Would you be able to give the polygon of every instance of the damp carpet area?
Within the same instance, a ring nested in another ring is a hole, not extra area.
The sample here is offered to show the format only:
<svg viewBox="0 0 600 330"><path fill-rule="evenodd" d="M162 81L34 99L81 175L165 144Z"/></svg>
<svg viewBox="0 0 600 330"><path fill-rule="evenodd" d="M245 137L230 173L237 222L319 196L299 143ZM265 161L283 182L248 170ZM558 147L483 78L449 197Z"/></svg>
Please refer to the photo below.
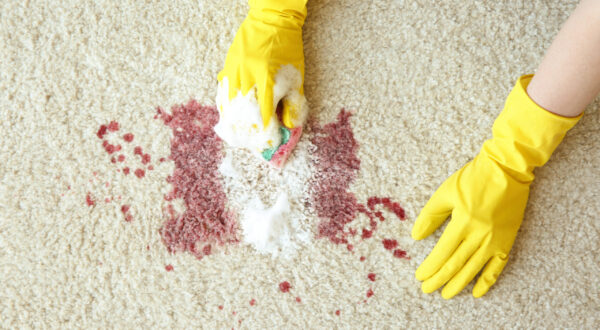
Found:
<svg viewBox="0 0 600 330"><path fill-rule="evenodd" d="M488 294L477 300L471 296L472 285L446 302L439 293L423 294L413 273L439 239L442 229L423 241L412 241L409 233L420 210L442 182L477 154L517 77L533 72L577 1L384 1L308 1L308 14L303 31L305 60L305 92L310 109L304 132L282 171L274 168L246 151L229 148L212 130L219 119L215 106L218 74L237 29L248 11L247 1L168 1L153 3L134 1L6 1L0 4L0 328L118 328L289 329L535 327L598 328L600 324L600 238L600 143L600 103L596 100L543 168L537 169L525 216L506 267ZM251 242L244 233L264 215L273 219Z"/></svg>

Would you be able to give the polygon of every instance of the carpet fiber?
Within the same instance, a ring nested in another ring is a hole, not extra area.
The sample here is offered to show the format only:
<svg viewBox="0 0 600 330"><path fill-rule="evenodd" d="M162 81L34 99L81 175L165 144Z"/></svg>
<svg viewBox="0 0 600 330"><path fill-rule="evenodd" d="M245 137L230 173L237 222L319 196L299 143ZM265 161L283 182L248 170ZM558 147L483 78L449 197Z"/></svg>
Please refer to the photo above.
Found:
<svg viewBox="0 0 600 330"><path fill-rule="evenodd" d="M575 6L575 1L402 1L309 1L304 34L306 64L305 93L310 104L310 125L283 173L271 168L248 153L222 146L205 127L216 93L216 79L232 39L247 10L246 1L5 1L0 1L0 219L0 328L410 328L541 327L596 328L600 327L600 221L600 142L600 103L594 102L545 167L537 170L525 218L503 274L487 295L477 300L470 295L472 284L452 300L444 301L438 293L423 295L413 273L441 235L441 229L425 241L413 242L409 232L419 211L441 182L477 154L517 77L535 70L552 39ZM246 202L255 196L271 206L282 189L287 189L293 213L310 238L296 242L295 254L272 258L243 243L238 219ZM335 213L315 197L315 192L326 195L328 181L339 190L339 205L347 206L339 236L329 235L336 227ZM328 131L343 132L346 149L338 158L318 143ZM198 118L180 127L165 119L176 105L184 118ZM208 197L218 205L207 214L195 199ZM222 176L216 169L224 158L233 176ZM215 222L223 235L213 232ZM342 172L324 175L331 168ZM377 230L368 231L374 220Z"/></svg>

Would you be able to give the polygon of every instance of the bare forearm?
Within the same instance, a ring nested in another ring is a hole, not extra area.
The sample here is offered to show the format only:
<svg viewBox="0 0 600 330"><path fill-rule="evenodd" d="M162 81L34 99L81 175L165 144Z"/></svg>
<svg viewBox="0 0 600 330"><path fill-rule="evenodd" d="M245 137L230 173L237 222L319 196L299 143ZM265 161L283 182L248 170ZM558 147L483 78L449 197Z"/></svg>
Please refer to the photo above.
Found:
<svg viewBox="0 0 600 330"><path fill-rule="evenodd" d="M535 75L529 85L527 91L532 100L545 109L562 116L571 117L579 115L584 109L600 92L600 0L582 0L564 25L547 52Z"/></svg>

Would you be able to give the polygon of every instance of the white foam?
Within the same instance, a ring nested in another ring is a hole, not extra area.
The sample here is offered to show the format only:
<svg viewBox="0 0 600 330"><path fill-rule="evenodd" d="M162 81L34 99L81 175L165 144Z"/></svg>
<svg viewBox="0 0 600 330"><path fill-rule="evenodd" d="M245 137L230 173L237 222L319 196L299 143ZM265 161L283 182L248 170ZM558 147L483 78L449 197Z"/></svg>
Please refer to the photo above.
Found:
<svg viewBox="0 0 600 330"><path fill-rule="evenodd" d="M259 105L256 96L256 85L244 96L240 90L233 99L229 100L229 80L225 76L218 85L216 101L220 115L220 119L214 129L218 136L232 147L246 148L255 153L260 153L265 150L277 146L281 140L280 123L274 110L268 125L264 127ZM274 78L273 97L273 108L276 109L278 102L285 98L289 104L293 104L296 115L293 119L292 123L294 127L303 125L308 112L308 106L305 98L299 91L302 85L302 75L293 65L284 65L278 71Z"/></svg>
<svg viewBox="0 0 600 330"><path fill-rule="evenodd" d="M274 258L280 254L287 257L298 248L297 240L308 240L308 232L303 231L300 227L297 219L294 218L291 212L290 202L286 193L281 193L272 207L268 208L257 198L247 207L242 216L241 223L245 242L251 245L259 252L265 254L271 254Z"/></svg>

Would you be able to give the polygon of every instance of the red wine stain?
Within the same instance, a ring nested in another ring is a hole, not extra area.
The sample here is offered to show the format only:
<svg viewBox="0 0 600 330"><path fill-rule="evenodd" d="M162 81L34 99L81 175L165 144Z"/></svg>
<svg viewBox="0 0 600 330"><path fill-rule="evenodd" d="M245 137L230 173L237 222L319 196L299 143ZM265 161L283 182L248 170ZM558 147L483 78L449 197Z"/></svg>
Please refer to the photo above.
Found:
<svg viewBox="0 0 600 330"><path fill-rule="evenodd" d="M125 155L121 155L123 154L119 155L117 159L118 159L119 162L123 162L125 159Z"/></svg>
<svg viewBox="0 0 600 330"><path fill-rule="evenodd" d="M218 306L219 310L223 310L223 305L220 305Z"/></svg>
<svg viewBox="0 0 600 330"><path fill-rule="evenodd" d="M131 133L127 133L123 135L123 140L129 143L133 141L134 137L135 136Z"/></svg>
<svg viewBox="0 0 600 330"><path fill-rule="evenodd" d="M139 178L143 178L145 175L145 173L143 169L139 169L139 168L135 170L134 174Z"/></svg>
<svg viewBox="0 0 600 330"><path fill-rule="evenodd" d="M366 294L366 297L369 298L373 296L374 294L373 290L370 288L369 289Z"/></svg>
<svg viewBox="0 0 600 330"><path fill-rule="evenodd" d="M124 167L123 170L124 175L128 175L130 172L130 171L129 167Z"/></svg>
<svg viewBox="0 0 600 330"><path fill-rule="evenodd" d="M111 132L115 132L119 130L119 126L118 122L115 121L111 121L108 125L108 130Z"/></svg>
<svg viewBox="0 0 600 330"><path fill-rule="evenodd" d="M369 280L374 282L376 279L376 274L372 273L369 273L367 276Z"/></svg>
<svg viewBox="0 0 600 330"><path fill-rule="evenodd" d="M149 168L148 169L149 171L154 170L154 169L153 165L151 165L147 167Z"/></svg>
<svg viewBox="0 0 600 330"><path fill-rule="evenodd" d="M398 219L405 220L405 213L400 204L387 197L382 198L374 196L368 198L366 205L358 202L354 194L348 191L360 168L360 160L357 156L358 144L354 137L350 121L352 114L343 108L338 115L336 121L322 126L315 123L309 123L312 132L311 141L316 148L313 154L313 164L316 170L309 182L310 202L321 221L318 226L318 237L328 238L332 242L336 244L346 244L349 251L353 250L354 246L348 242L348 237L356 235L358 231L354 228L344 228L347 224L353 221L359 213L364 214L369 218L369 228L362 228L361 237L364 240L372 238L379 222L385 221L384 213L376 209L377 205L382 205L384 209L395 214ZM361 261L365 260L361 256Z"/></svg>
<svg viewBox="0 0 600 330"><path fill-rule="evenodd" d="M167 160L163 157L162 156L159 160L159 162L163 162Z"/></svg>
<svg viewBox="0 0 600 330"><path fill-rule="evenodd" d="M139 155L141 156L143 155L143 151L141 146L136 146L134 149L134 153L135 155Z"/></svg>
<svg viewBox="0 0 600 330"><path fill-rule="evenodd" d="M121 212L125 214L129 211L130 207L130 205L122 205L121 208Z"/></svg>
<svg viewBox="0 0 600 330"><path fill-rule="evenodd" d="M185 205L185 210L182 214L169 213L168 218L160 230L163 241L169 252L182 252L187 251L199 258L205 255L209 250L199 247L207 244L220 245L239 241L236 236L237 224L232 213L226 209L226 197L218 168L224 155L222 149L222 141L218 138L213 129L219 119L219 114L215 107L202 106L193 100L185 105L179 105L172 107L170 115L158 107L157 114L165 124L172 129L171 152L169 158L174 161L175 168L173 174L167 178L167 182L171 184L173 188L164 198L168 201L175 199L182 199ZM143 153L140 147L138 154Z"/></svg>
<svg viewBox="0 0 600 330"><path fill-rule="evenodd" d="M366 257L364 256L362 256L358 259L362 262L366 260Z"/></svg>
<svg viewBox="0 0 600 330"><path fill-rule="evenodd" d="M284 281L279 284L279 288L281 292L285 293L289 292L290 288L291 288L291 284L287 281Z"/></svg>
<svg viewBox="0 0 600 330"><path fill-rule="evenodd" d="M107 133L107 129L108 129L107 125L101 125L99 129L96 134L98 138L102 139L105 134Z"/></svg>
<svg viewBox="0 0 600 330"><path fill-rule="evenodd" d="M336 310L335 313L338 317L339 316L341 312L340 310Z"/></svg>
<svg viewBox="0 0 600 330"><path fill-rule="evenodd" d="M105 203L110 203L111 201L111 199L107 197L106 199L105 197Z"/></svg>
<svg viewBox="0 0 600 330"><path fill-rule="evenodd" d="M403 250L399 249L395 249L393 253L394 257L398 258L411 259L408 255L407 257L407 252Z"/></svg>
<svg viewBox="0 0 600 330"><path fill-rule="evenodd" d="M254 306L256 304L256 300L255 299L251 299L249 303L251 305L249 306Z"/></svg>
<svg viewBox="0 0 600 330"><path fill-rule="evenodd" d="M300 297L296 297L295 299L297 303L301 303L301 301L302 301Z"/></svg>
<svg viewBox="0 0 600 330"><path fill-rule="evenodd" d="M169 264L165 266L165 270L169 272L172 271L173 271L174 267L170 264Z"/></svg>
<svg viewBox="0 0 600 330"><path fill-rule="evenodd" d="M88 192L86 196L86 204L89 206L93 206L95 205L95 201L92 198L90 192Z"/></svg>
<svg viewBox="0 0 600 330"><path fill-rule="evenodd" d="M142 157L142 164L146 165L147 164L151 161L151 156L148 154L143 154Z"/></svg>
<svg viewBox="0 0 600 330"><path fill-rule="evenodd" d="M397 247L398 246L398 242L396 240L392 239L383 239L382 243L383 243L384 248L387 250L391 250Z"/></svg>

